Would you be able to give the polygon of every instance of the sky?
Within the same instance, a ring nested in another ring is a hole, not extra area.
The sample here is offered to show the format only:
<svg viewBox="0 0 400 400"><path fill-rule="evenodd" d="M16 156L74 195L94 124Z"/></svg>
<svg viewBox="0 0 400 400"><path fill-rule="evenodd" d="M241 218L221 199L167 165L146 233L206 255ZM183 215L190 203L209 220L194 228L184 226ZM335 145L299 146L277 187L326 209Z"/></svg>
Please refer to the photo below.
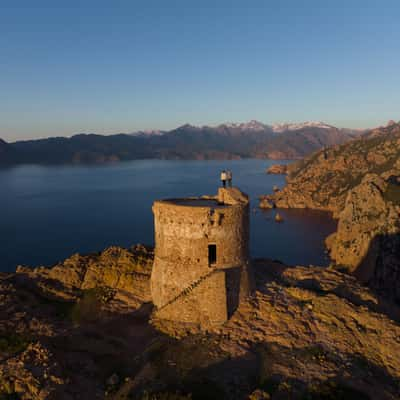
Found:
<svg viewBox="0 0 400 400"><path fill-rule="evenodd" d="M68 136L80 132L93 132L105 134L151 129L171 129L186 123L197 125L214 125L228 121L240 122L255 119L266 123L320 120L341 127L371 127L383 124L390 119L400 120L400 2L396 0L334 0L196 0L86 0L0 0L0 138L10 141L53 136Z"/></svg>

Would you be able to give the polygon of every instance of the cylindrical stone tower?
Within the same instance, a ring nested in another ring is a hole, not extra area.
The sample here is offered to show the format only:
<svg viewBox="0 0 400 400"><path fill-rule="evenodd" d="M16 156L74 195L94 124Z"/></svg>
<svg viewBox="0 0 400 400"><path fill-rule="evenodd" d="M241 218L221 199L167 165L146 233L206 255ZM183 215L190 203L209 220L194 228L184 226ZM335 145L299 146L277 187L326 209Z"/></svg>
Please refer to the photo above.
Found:
<svg viewBox="0 0 400 400"><path fill-rule="evenodd" d="M221 188L216 198L193 198L156 201L153 206L155 226L155 257L151 280L151 289L153 302L156 307L155 316L156 318L198 325L204 327L225 322L236 309L241 299L249 294L251 289L251 281L249 266L249 206L248 197L235 188Z"/></svg>

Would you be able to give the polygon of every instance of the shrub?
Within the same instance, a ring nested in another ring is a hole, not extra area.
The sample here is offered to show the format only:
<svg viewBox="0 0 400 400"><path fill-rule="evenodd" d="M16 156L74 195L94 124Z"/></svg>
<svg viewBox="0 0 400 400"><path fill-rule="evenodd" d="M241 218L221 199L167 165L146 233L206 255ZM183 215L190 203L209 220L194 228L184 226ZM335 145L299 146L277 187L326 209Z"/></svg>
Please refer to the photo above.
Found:
<svg viewBox="0 0 400 400"><path fill-rule="evenodd" d="M26 349L30 341L26 336L13 332L7 332L0 335L0 353L7 353L11 354L18 353Z"/></svg>
<svg viewBox="0 0 400 400"><path fill-rule="evenodd" d="M397 205L400 205L400 185L391 183L388 183L386 190L384 194L385 201L389 201Z"/></svg>
<svg viewBox="0 0 400 400"><path fill-rule="evenodd" d="M0 400L19 400L19 396L15 393L13 385L10 382L6 381L1 381L0 379Z"/></svg>
<svg viewBox="0 0 400 400"><path fill-rule="evenodd" d="M357 390L341 384L337 383L333 381L328 381L315 384L309 386L307 392L303 398L305 400L351 400L355 399L360 400L369 400L369 396Z"/></svg>
<svg viewBox="0 0 400 400"><path fill-rule="evenodd" d="M226 395L224 390L215 382L208 379L204 379L200 381L185 382L184 386L190 393L191 391L190 399L197 400L221 400L226 399Z"/></svg>
<svg viewBox="0 0 400 400"><path fill-rule="evenodd" d="M76 323L80 323L86 321L93 321L99 318L102 308L102 306L112 300L115 295L115 290L108 287L96 287L90 289L84 290L82 296L78 302L74 305L71 311L71 317L72 321Z"/></svg>
<svg viewBox="0 0 400 400"><path fill-rule="evenodd" d="M146 391L147 392L144 392L140 398L140 400L191 400L192 398L191 394L186 395L179 392L166 392L150 393Z"/></svg>

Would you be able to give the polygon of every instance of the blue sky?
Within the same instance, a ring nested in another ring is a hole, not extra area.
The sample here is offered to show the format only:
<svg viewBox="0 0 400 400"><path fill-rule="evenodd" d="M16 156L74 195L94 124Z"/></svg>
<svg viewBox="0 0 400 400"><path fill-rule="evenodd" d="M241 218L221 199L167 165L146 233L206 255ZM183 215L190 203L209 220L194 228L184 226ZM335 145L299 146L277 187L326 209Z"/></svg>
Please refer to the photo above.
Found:
<svg viewBox="0 0 400 400"><path fill-rule="evenodd" d="M396 0L371 1L285 0L216 0L210 1L138 0L54 1L0 0L0 137L9 141L30 138L69 135L79 132L114 133L156 128L169 129L185 123L205 124L256 119L268 123L287 121L322 120L338 126L367 127L379 125L390 119L400 119L400 2Z"/></svg>

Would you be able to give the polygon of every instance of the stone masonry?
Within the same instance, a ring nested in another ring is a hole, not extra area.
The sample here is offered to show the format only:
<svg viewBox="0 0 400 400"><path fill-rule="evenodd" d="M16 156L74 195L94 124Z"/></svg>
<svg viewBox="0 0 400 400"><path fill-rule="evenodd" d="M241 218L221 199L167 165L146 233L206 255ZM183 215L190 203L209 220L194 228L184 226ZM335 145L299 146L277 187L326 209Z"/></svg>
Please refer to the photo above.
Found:
<svg viewBox="0 0 400 400"><path fill-rule="evenodd" d="M153 206L155 226L155 256L151 279L151 290L153 302L156 308L153 317L157 319L194 325L203 329L221 324L228 320L238 306L241 300L251 294L252 284L252 277L249 260L249 198L237 188L220 188L217 196L156 201Z"/></svg>

